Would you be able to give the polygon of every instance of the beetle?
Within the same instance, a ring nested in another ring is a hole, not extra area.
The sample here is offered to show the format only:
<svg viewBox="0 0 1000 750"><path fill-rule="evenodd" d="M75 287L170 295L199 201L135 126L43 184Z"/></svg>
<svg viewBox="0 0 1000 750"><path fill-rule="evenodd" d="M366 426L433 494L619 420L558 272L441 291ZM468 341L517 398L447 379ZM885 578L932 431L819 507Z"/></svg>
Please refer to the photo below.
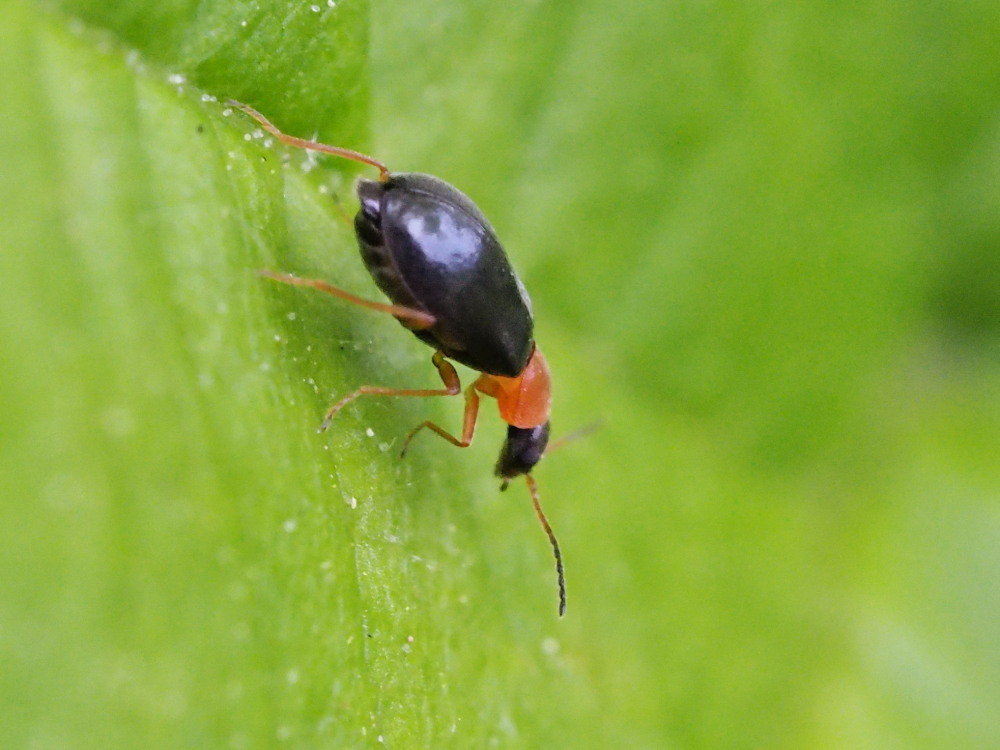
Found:
<svg viewBox="0 0 1000 750"><path fill-rule="evenodd" d="M467 447L473 441L481 394L495 398L508 431L494 470L503 490L519 475L525 478L536 514L552 546L556 564L560 617L566 612L566 592L562 555L554 533L541 507L537 486L531 472L546 452L550 433L551 377L548 365L534 339L532 305L524 285L514 271L491 224L471 199L450 184L428 174L392 172L378 160L359 152L285 134L254 108L231 99L226 104L246 113L282 143L363 163L379 170L378 180L358 179L356 190L360 205L353 224L363 262L378 287L391 300L390 304L364 299L323 281L267 271L260 274L275 281L320 290L352 303L393 315L402 325L435 350L432 361L445 387L441 389L404 389L365 385L340 399L327 411L319 431L325 430L343 407L363 395L428 397L460 395L463 389L451 359L481 373L464 391L465 405L460 438L431 421L424 421L405 436L400 454L404 456L414 436L426 427L457 447Z"/></svg>

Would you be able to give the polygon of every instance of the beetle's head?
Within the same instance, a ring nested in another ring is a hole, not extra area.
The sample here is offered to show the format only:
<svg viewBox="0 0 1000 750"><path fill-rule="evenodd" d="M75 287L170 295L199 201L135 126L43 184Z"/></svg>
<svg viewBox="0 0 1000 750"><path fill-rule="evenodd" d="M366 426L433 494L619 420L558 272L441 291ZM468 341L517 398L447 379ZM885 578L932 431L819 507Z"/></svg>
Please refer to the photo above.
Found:
<svg viewBox="0 0 1000 750"><path fill-rule="evenodd" d="M541 459L548 443L550 431L550 422L531 428L521 428L508 424L507 436L495 468L495 474L503 480L502 488L506 488L507 484L516 477L530 472Z"/></svg>

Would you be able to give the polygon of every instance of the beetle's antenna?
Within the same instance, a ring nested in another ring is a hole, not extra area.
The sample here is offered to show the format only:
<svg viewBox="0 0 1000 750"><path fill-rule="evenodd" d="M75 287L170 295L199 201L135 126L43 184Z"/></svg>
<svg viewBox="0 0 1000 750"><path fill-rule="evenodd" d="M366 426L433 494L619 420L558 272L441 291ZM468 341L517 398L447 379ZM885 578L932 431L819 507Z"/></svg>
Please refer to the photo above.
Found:
<svg viewBox="0 0 1000 750"><path fill-rule="evenodd" d="M556 563L559 597L559 617L563 616L566 609L566 592L564 572L562 558L559 546L553 531L540 505L536 482L530 474L525 474L527 483L536 514L550 540L553 550Z"/></svg>
<svg viewBox="0 0 1000 750"><path fill-rule="evenodd" d="M328 154L370 165L378 169L380 173L379 179L383 182L389 179L390 172L386 166L372 157L357 151L341 147L333 146L288 135L282 132L263 115L252 107L232 99L227 99L226 104L241 110L257 121L263 129L270 133L284 143L296 147Z"/></svg>
<svg viewBox="0 0 1000 750"><path fill-rule="evenodd" d="M568 443L589 435L604 427L604 423L603 419L599 419L587 425L572 432L562 436L553 442L549 444L543 455L547 456L557 449L562 447Z"/></svg>

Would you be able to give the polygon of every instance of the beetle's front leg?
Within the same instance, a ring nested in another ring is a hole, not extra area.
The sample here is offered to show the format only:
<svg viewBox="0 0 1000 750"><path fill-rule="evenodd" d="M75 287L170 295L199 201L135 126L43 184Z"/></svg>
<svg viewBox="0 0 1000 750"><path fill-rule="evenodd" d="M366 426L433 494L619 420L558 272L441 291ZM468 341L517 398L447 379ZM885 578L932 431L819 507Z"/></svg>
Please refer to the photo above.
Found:
<svg viewBox="0 0 1000 750"><path fill-rule="evenodd" d="M411 441L418 432L425 427L430 429L457 447L468 447L473 439L478 413L480 399L474 385L470 385L465 391L465 408L464 412L462 434L461 438L457 438L432 421L424 421L408 433L403 442L403 446L400 455L404 457Z"/></svg>

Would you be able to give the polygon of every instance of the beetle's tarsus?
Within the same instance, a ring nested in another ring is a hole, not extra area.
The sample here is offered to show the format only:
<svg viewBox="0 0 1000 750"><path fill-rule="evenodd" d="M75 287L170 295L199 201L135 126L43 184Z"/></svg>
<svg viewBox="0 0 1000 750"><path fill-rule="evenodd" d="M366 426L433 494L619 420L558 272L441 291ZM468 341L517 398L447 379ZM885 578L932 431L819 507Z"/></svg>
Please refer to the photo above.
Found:
<svg viewBox="0 0 1000 750"><path fill-rule="evenodd" d="M340 404L339 403L327 413L317 430L318 433L322 433L326 431L339 411Z"/></svg>

